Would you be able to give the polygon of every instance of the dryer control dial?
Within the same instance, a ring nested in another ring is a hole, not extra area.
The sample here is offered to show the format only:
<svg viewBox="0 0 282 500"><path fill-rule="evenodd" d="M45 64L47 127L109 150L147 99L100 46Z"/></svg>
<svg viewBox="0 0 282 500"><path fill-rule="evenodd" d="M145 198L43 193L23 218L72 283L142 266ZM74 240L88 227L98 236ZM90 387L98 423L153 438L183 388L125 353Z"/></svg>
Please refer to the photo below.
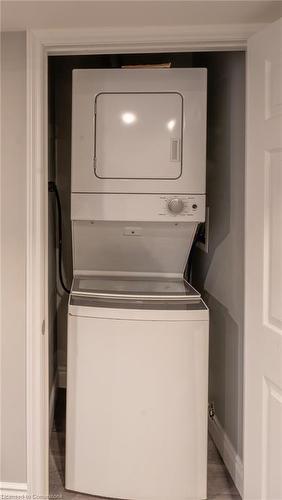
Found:
<svg viewBox="0 0 282 500"><path fill-rule="evenodd" d="M182 199L178 198L173 198L168 201L168 205L167 205L170 212L174 214L178 214L182 212L184 208L184 204Z"/></svg>

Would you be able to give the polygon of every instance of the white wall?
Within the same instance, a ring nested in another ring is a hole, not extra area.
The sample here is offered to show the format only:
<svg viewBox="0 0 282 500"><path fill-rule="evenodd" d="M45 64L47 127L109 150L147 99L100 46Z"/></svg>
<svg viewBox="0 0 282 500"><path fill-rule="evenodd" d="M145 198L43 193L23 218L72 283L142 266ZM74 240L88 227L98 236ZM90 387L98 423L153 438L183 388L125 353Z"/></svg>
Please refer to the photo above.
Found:
<svg viewBox="0 0 282 500"><path fill-rule="evenodd" d="M215 53L203 57L198 60L208 67L208 136L207 159L207 203L210 208L210 231L209 254L197 249L193 274L193 282L203 293L210 310L209 400L214 402L216 415L237 453L242 459L243 384L243 333L244 295L244 213L245 107L245 58L243 53L235 52L231 53Z"/></svg>
<svg viewBox="0 0 282 500"><path fill-rule="evenodd" d="M26 341L25 330L25 310L26 220L26 70L26 62L25 33L6 33L1 35L1 160L1 268L0 272L1 286L1 372L1 459L0 482L19 482L24 483L26 479L26 411L25 356Z"/></svg>
<svg viewBox="0 0 282 500"><path fill-rule="evenodd" d="M106 0L98 1L70 1L62 0L50 1L46 0L30 1L1 1L1 24L3 30L24 30L32 27L52 29L57 28L80 28L110 26L117 26L138 27L146 25L155 26L166 26L218 24L261 23L271 22L279 18L282 14L282 2L266 0L222 1L178 1L174 0L168 1L141 1L137 0L121 1L117 0L111 1Z"/></svg>

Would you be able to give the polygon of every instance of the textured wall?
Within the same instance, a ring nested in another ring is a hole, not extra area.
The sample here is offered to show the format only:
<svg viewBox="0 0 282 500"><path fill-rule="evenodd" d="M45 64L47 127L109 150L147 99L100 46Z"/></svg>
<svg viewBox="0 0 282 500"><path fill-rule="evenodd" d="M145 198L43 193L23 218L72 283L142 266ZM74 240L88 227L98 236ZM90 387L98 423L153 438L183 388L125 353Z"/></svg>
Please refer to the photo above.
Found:
<svg viewBox="0 0 282 500"><path fill-rule="evenodd" d="M1 288L1 458L0 482L26 482L26 476L26 357L25 312L26 218L26 57L25 33L1 33L1 36L1 176L1 268L0 272Z"/></svg>
<svg viewBox="0 0 282 500"><path fill-rule="evenodd" d="M217 416L238 454L242 457L243 387L243 336L244 292L244 196L245 128L245 56L242 51L232 53L217 53L198 56L198 64L208 67L208 134L207 157L207 204L210 208L210 238L208 255L197 248L193 274L193 282L197 288L201 290L210 309L210 356L209 379L209 400L214 402Z"/></svg>

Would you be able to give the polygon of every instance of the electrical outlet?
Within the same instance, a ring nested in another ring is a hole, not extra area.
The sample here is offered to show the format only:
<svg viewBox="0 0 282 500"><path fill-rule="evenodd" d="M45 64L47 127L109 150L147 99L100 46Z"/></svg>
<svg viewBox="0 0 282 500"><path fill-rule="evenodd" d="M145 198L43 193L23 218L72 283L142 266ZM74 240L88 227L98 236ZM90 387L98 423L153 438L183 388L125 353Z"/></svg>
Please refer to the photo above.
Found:
<svg viewBox="0 0 282 500"><path fill-rule="evenodd" d="M209 243L209 207L206 207L206 211L205 222L203 225L203 230L199 235L198 240L196 246L206 253L208 253Z"/></svg>
<svg viewBox="0 0 282 500"><path fill-rule="evenodd" d="M210 402L208 406L209 417L212 419L215 417L215 407L214 402Z"/></svg>

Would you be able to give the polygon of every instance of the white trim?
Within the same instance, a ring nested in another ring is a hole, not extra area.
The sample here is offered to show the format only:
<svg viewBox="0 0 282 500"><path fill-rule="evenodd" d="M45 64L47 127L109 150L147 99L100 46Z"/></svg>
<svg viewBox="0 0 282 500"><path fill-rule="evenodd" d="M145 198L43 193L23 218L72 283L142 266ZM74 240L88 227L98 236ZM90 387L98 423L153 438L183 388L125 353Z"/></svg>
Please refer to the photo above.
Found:
<svg viewBox="0 0 282 500"><path fill-rule="evenodd" d="M163 51L167 52L182 51L241 50L246 48L248 38L256 32L264 27L264 23L254 23L252 24L237 24L164 26L124 27L119 28L109 27L90 29L64 29L34 30L34 34L48 50L49 54L107 53L153 52Z"/></svg>
<svg viewBox="0 0 282 500"><path fill-rule="evenodd" d="M58 387L61 388L66 388L67 373L67 369L66 366L59 366L58 369Z"/></svg>
<svg viewBox="0 0 282 500"><path fill-rule="evenodd" d="M51 54L157 52L219 50L244 50L247 45L247 39L264 25L259 24L243 25L178 26L130 28L126 27L117 28L73 29L28 31L27 36L27 250L26 320L27 398L27 474L28 494L48 495L48 454L49 426L48 336L48 306L47 281L48 264L46 254L48 243L47 220L48 222L47 197L48 164L47 159L47 56ZM46 335L41 335L44 328Z"/></svg>
<svg viewBox="0 0 282 500"><path fill-rule="evenodd" d="M239 492L243 499L243 464L241 459L235 450L229 438L216 416L209 419L209 432L213 441L217 448Z"/></svg>
<svg viewBox="0 0 282 500"><path fill-rule="evenodd" d="M25 498L27 495L27 484L25 483L18 483L0 482L0 498L4 499L15 498Z"/></svg>
<svg viewBox="0 0 282 500"><path fill-rule="evenodd" d="M46 300L45 295L47 283L45 278L46 266L45 248L47 248L45 238L45 225L46 207L47 175L48 171L44 156L44 149L47 144L44 129L46 117L44 86L44 75L46 74L44 48L41 43L30 31L27 35L27 196L27 257L26 268L27 272L26 291L26 331L27 343L26 347L27 371L27 474L28 494L33 495L48 495L48 431L49 423L48 398L49 394L48 381L48 336L45 332L46 328Z"/></svg>
<svg viewBox="0 0 282 500"><path fill-rule="evenodd" d="M55 407L56 397L56 393L58 385L58 372L56 372L53 382L50 394L49 403L49 436L51 435L54 419Z"/></svg>

